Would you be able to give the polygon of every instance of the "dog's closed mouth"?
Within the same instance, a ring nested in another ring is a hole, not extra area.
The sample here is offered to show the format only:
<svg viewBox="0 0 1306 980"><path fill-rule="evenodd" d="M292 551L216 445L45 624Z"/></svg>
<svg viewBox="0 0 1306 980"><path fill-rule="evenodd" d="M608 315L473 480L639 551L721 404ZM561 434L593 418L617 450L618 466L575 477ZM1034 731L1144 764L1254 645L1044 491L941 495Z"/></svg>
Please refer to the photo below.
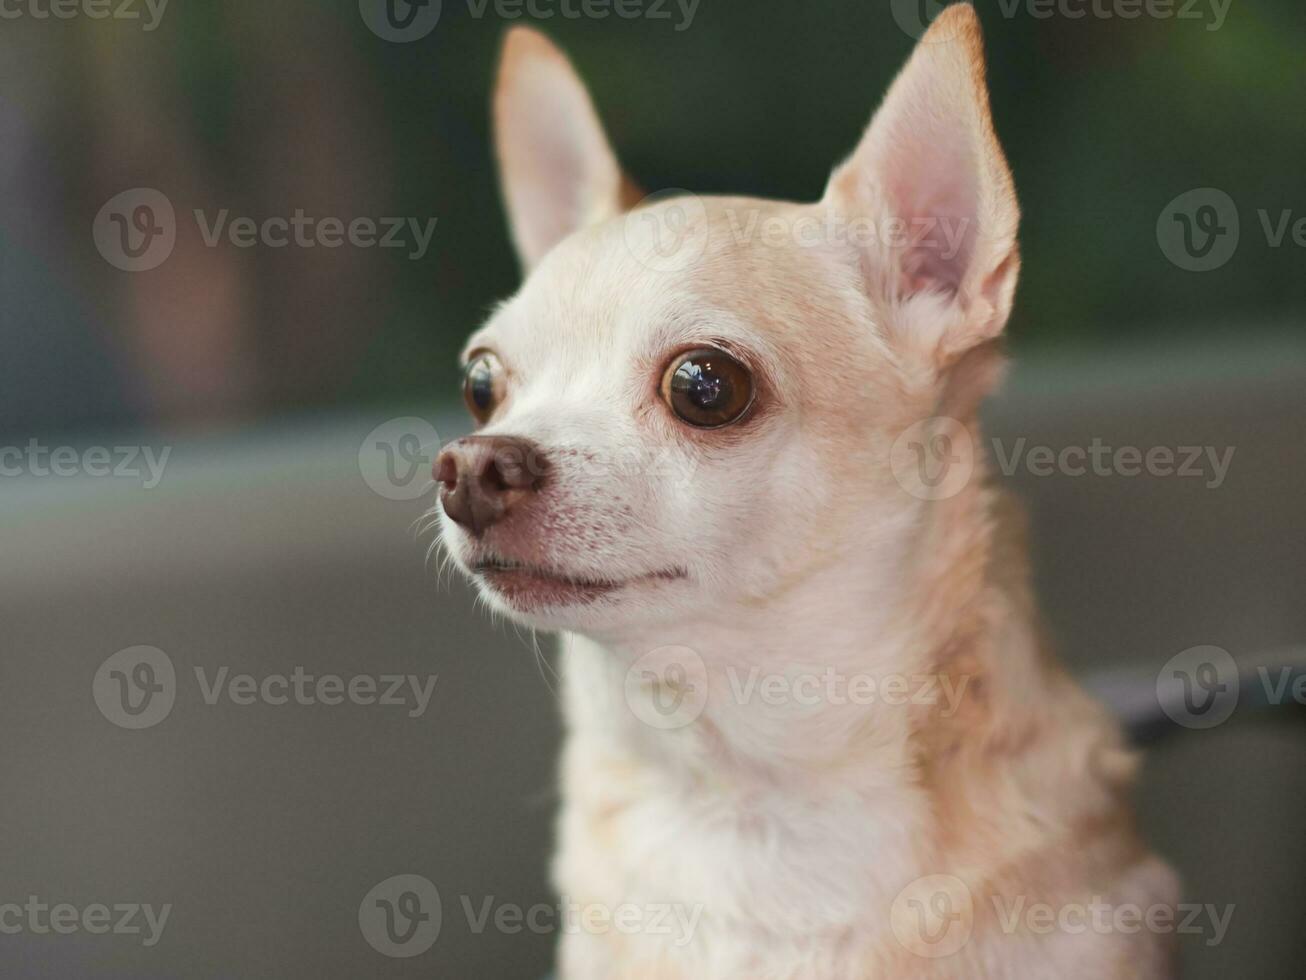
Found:
<svg viewBox="0 0 1306 980"><path fill-rule="evenodd" d="M490 556L474 562L470 568L477 578L511 604L523 608L588 603L627 587L645 582L677 580L686 576L684 569L676 568L622 578L611 578L572 574L494 556Z"/></svg>

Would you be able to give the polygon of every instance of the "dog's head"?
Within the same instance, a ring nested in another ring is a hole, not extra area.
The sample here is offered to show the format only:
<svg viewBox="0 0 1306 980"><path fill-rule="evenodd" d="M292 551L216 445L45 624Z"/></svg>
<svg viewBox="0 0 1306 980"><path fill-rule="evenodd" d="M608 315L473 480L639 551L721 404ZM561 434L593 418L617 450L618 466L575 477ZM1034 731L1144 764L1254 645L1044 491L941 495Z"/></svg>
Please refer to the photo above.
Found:
<svg viewBox="0 0 1306 980"><path fill-rule="evenodd" d="M878 549L891 560L902 551L924 502L901 487L890 466L891 448L905 430L938 411L968 353L997 339L1008 316L1017 273L1017 210L1011 177L992 130L978 22L970 6L945 11L919 45L851 157L834 172L822 201L812 204L687 195L641 199L609 148L590 99L563 55L538 33L518 27L507 38L495 102L497 146L514 238L529 276L467 344L465 395L480 429L447 447L435 463L446 547L497 609L533 625L603 634L698 616L736 617L804 579L812 570Z"/></svg>

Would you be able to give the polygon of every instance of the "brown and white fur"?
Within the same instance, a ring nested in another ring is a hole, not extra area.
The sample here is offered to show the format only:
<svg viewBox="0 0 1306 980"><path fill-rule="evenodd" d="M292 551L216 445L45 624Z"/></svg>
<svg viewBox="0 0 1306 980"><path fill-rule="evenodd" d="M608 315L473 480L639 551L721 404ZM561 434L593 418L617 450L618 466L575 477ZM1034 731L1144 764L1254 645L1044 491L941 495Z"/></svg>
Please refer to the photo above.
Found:
<svg viewBox="0 0 1306 980"><path fill-rule="evenodd" d="M509 32L494 106L498 149L513 234L529 276L466 346L494 352L506 368L506 396L478 434L531 440L549 476L496 524L474 535L446 518L442 541L494 609L530 626L562 632L567 734L555 886L572 903L611 910L669 903L697 914L691 937L598 927L567 930L560 941L560 980L852 980L856 978L1153 978L1171 975L1170 937L1147 931L1004 928L999 909L1034 903L1172 905L1177 899L1175 877L1137 838L1127 798L1136 763L1115 724L1049 657L1031 603L1019 515L984 477L982 456L962 489L938 500L905 491L889 465L895 439L924 418L955 418L978 443L977 406L1001 373L999 344L1018 276L1017 197L989 115L979 22L969 5L946 9L915 50L856 149L815 204L711 196L644 202L618 166L585 90L561 52L529 28ZM672 353L700 343L727 348L752 368L758 400L744 422L718 430L693 430L673 417L659 395L659 377ZM871 678L942 676L965 692L954 712L936 703L777 704L739 696L738 677L792 673L796 664ZM565 579L608 583L602 594L578 602L521 601L476 570L489 554ZM752 237L740 232L752 217L776 227L884 227L928 217L966 231L954 255L891 234ZM965 941L944 956L913 940L907 910L932 900L911 891L941 875L963 891L935 910L964 912ZM649 726L638 699L662 697L674 680L706 686L701 715L678 729ZM664 263L658 217L671 207L696 249L685 263ZM690 647L697 672L658 675L658 662ZM658 459L658 467L606 462Z"/></svg>

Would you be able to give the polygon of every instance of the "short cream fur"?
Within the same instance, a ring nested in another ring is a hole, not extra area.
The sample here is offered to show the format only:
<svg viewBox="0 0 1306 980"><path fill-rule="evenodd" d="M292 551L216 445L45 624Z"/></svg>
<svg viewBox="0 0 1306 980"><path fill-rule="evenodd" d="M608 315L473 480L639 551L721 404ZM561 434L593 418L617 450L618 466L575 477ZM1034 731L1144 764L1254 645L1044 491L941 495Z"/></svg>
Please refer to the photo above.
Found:
<svg viewBox="0 0 1306 980"><path fill-rule="evenodd" d="M568 901L608 908L673 905L693 927L685 937L647 929L568 930L559 949L560 980L853 980L857 978L1161 978L1173 972L1169 936L1155 932L1012 930L1000 913L1015 903L1176 903L1176 878L1137 838L1127 800L1135 763L1112 719L1074 684L1046 651L1030 596L1019 511L977 471L960 492L934 501L905 492L887 464L896 438L919 420L943 415L958 420L978 443L977 406L1001 373L1000 339L1019 274L1017 197L990 118L978 17L963 4L939 16L893 85L859 144L815 204L704 196L690 209L702 254L673 269L658 261L657 210L683 206L672 200L640 204L571 65L543 35L521 27L508 33L494 105L498 151L511 227L528 278L469 341L467 351L491 350L505 367L505 397L479 433L529 439L549 461L549 483L524 509L478 536L445 519L444 546L469 573L487 551L569 576L628 584L593 602L522 609L476 576L490 607L528 625L562 632L567 733L555 884ZM690 432L661 404L656 377L672 351L697 344L730 345L759 377L756 410L739 427ZM800 663L845 676L933 677L962 692L957 702L787 704L739 696L738 677L790 673ZM741 215L792 227L946 219L965 231L953 255L925 255L914 242L760 242L739 234ZM685 646L700 659L706 704L690 725L666 730L647 725L633 700L666 692L628 683L632 666ZM937 880L959 889L945 909L965 915L965 941L945 954L913 940L910 911L934 900ZM657 468L600 464L616 459L659 460Z"/></svg>

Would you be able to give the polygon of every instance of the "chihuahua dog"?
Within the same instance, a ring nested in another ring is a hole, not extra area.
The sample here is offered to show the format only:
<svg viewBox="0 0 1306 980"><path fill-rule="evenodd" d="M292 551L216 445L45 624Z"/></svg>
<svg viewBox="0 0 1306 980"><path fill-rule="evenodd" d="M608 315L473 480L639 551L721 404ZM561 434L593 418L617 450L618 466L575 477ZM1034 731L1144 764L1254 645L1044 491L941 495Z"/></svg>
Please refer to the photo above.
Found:
<svg viewBox="0 0 1306 980"><path fill-rule="evenodd" d="M819 203L640 193L619 167L584 88L564 56L539 33L518 27L507 36L494 103L497 149L512 233L528 277L466 345L465 396L479 429L445 447L435 463L444 546L494 610L528 626L561 632L567 734L555 885L582 916L560 939L561 980L850 980L854 978L1153 978L1171 975L1174 877L1136 835L1127 798L1136 763L1114 721L1050 659L1030 599L1019 516L987 479L978 447L977 406L996 381L1018 270L1016 194L989 112L979 21L969 5L954 5L937 17Z"/></svg>

